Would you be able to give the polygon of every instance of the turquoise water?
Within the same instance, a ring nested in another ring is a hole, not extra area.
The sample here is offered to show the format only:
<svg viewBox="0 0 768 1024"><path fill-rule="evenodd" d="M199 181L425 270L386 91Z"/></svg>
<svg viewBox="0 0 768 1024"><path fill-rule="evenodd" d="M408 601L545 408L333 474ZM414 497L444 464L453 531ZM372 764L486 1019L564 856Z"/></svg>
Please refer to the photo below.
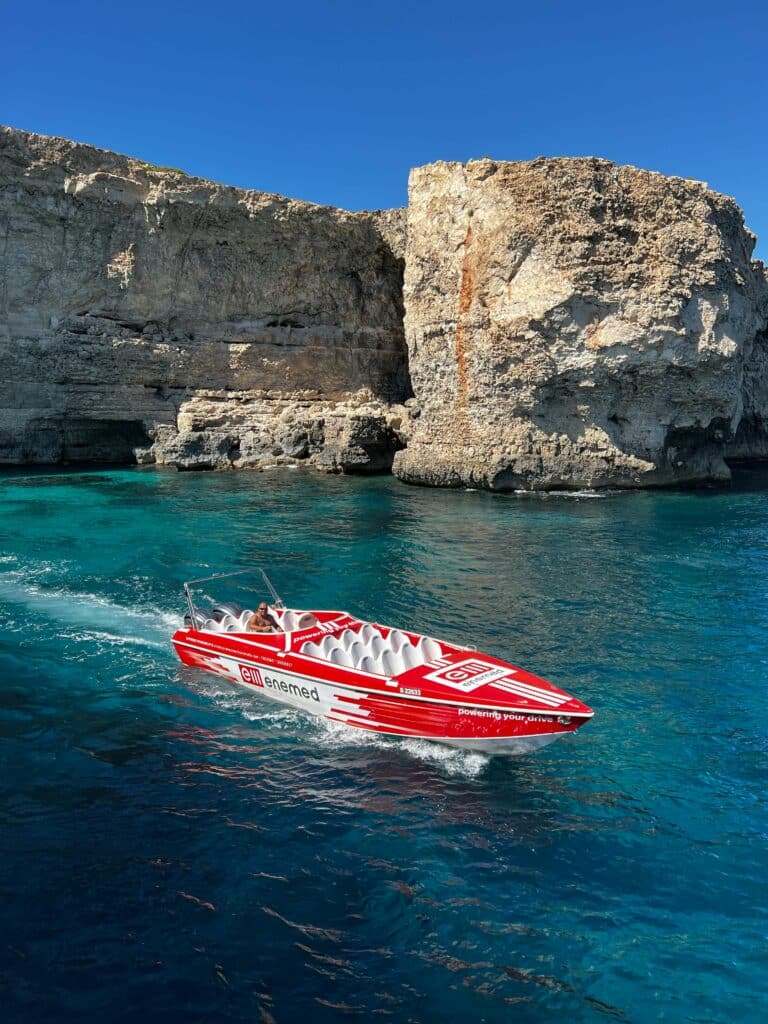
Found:
<svg viewBox="0 0 768 1024"><path fill-rule="evenodd" d="M15 1021L331 1021L368 1018L398 1021L759 1021L768 993L766 886L768 479L751 474L728 492L536 498L410 489L387 478L363 481L289 472L193 475L137 470L5 473L0 479L0 894L0 989L5 1019ZM344 607L357 614L479 644L569 689L597 710L586 728L529 759L493 760L424 743L360 736L270 704L215 677L181 668L167 641L183 610L179 586L186 577L265 563L290 604Z"/></svg>

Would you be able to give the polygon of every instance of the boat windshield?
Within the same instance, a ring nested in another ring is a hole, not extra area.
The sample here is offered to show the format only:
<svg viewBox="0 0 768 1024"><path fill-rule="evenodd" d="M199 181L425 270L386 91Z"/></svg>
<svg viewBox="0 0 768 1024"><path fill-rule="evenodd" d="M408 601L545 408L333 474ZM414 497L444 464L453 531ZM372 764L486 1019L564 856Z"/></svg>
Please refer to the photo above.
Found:
<svg viewBox="0 0 768 1024"><path fill-rule="evenodd" d="M184 592L188 607L187 622L198 627L208 620L220 621L224 616L229 616L240 621L247 610L251 613L262 603L267 603L270 608L281 613L285 606L265 571L259 568L227 573L222 573L184 582Z"/></svg>

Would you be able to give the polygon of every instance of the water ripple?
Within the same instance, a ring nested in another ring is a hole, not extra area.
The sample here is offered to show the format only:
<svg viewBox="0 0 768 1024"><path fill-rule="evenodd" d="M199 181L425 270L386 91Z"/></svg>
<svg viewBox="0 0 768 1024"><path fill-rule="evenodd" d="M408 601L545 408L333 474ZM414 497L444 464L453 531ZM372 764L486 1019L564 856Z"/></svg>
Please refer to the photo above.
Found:
<svg viewBox="0 0 768 1024"><path fill-rule="evenodd" d="M756 486L719 493L509 497L405 488L388 479L360 481L283 473L197 476L122 470L8 475L0 481L0 758L0 890L5 915L0 974L8 1019L61 1020L168 1018L320 1022L374 1015L399 1020L562 1021L755 1021L756 993L764 980L768 713L762 700L768 657L768 498ZM167 641L181 614L180 581L205 571L271 564L281 590L308 605L328 605L458 638L467 637L570 688L598 709L594 723L536 757L507 762L415 741L363 735L268 704L218 678L180 668Z"/></svg>

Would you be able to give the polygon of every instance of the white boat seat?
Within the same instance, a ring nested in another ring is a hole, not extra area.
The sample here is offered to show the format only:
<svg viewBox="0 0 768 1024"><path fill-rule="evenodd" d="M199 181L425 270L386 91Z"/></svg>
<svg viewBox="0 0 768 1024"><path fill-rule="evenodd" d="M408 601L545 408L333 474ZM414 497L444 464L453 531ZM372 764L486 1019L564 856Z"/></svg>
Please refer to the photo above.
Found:
<svg viewBox="0 0 768 1024"><path fill-rule="evenodd" d="M253 614L253 611L246 609L241 614L238 620L241 632L247 631L247 626L249 621Z"/></svg>
<svg viewBox="0 0 768 1024"><path fill-rule="evenodd" d="M210 618L204 621L202 628L205 631L216 633L219 632L219 625L214 619Z"/></svg>
<svg viewBox="0 0 768 1024"><path fill-rule="evenodd" d="M237 628L238 624L238 620L230 614L225 614L219 622L219 632L231 632L235 630L231 627Z"/></svg>
<svg viewBox="0 0 768 1024"><path fill-rule="evenodd" d="M375 634L371 639L368 648L369 652L373 658L378 658L384 649L385 645L383 640L380 634Z"/></svg>
<svg viewBox="0 0 768 1024"><path fill-rule="evenodd" d="M423 663L415 647L409 641L403 645L398 653L404 665L404 672Z"/></svg>
<svg viewBox="0 0 768 1024"><path fill-rule="evenodd" d="M442 650L440 646L436 641L429 637L421 637L416 646L416 650L421 657L423 663L429 662L434 659L442 656Z"/></svg>
<svg viewBox="0 0 768 1024"><path fill-rule="evenodd" d="M348 667L353 667L351 659L347 651L344 650L340 645L331 650L328 656L328 660L333 664Z"/></svg>
<svg viewBox="0 0 768 1024"><path fill-rule="evenodd" d="M360 662L366 653L364 645L358 640L355 640L348 649L348 653L354 667L358 667Z"/></svg>
<svg viewBox="0 0 768 1024"><path fill-rule="evenodd" d="M397 652L400 650L404 643L409 642L407 636L399 630L395 629L392 629L389 634L387 641L388 645L392 651Z"/></svg>
<svg viewBox="0 0 768 1024"><path fill-rule="evenodd" d="M305 629L317 625L318 621L316 617L310 612L303 612L301 613L295 613L298 617L294 629Z"/></svg>
<svg viewBox="0 0 768 1024"><path fill-rule="evenodd" d="M292 632L301 629L305 629L317 624L318 620L313 613L305 611L296 611L287 609L282 612L279 622L284 632ZM274 616L276 613L274 609L270 608L267 610Z"/></svg>
<svg viewBox="0 0 768 1024"><path fill-rule="evenodd" d="M437 644L433 641L426 643L431 638L422 638L418 646L414 646L404 634L394 636L399 649L395 650L379 634L371 630L369 643L364 645L350 629L349 632L353 638L348 648L344 647L339 638L331 635L325 636L320 643L305 641L299 649L299 653L327 661L333 664L353 668L360 671L391 677L400 675L412 668L424 664L426 654L432 654ZM345 634L341 633L341 639L345 639Z"/></svg>
<svg viewBox="0 0 768 1024"><path fill-rule="evenodd" d="M381 668L384 674L388 676L396 676L404 671L404 665L398 653L386 648L382 653L380 659Z"/></svg>
<svg viewBox="0 0 768 1024"><path fill-rule="evenodd" d="M291 632L296 629L297 617L292 611L286 609L280 621L280 624L284 632Z"/></svg>
<svg viewBox="0 0 768 1024"><path fill-rule="evenodd" d="M368 644L373 636L375 635L375 631L372 625L365 622L359 631L359 638L363 644Z"/></svg>
<svg viewBox="0 0 768 1024"><path fill-rule="evenodd" d="M352 645L358 638L357 634L351 629L347 628L340 634L339 641L344 648L348 651Z"/></svg>

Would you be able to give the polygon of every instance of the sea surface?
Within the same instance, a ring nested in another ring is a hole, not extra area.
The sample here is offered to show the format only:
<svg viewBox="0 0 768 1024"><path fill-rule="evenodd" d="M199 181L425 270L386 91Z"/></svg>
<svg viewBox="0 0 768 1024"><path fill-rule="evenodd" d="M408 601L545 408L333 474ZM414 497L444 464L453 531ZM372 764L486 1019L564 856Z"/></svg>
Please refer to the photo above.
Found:
<svg viewBox="0 0 768 1024"><path fill-rule="evenodd" d="M285 469L261 473L189 474L140 469L7 471L0 478L0 1015L5 1022L331 1022L351 1020L506 1022L759 1022L768 1009L768 476L743 472L734 488L720 491L531 497L409 488L390 479L333 478ZM208 572L265 566L289 605L343 608L365 617L470 642L552 680L595 708L593 722L538 754L520 759L487 758L430 744L362 736L273 704L226 681L179 666L168 639L183 614L182 581Z"/></svg>

